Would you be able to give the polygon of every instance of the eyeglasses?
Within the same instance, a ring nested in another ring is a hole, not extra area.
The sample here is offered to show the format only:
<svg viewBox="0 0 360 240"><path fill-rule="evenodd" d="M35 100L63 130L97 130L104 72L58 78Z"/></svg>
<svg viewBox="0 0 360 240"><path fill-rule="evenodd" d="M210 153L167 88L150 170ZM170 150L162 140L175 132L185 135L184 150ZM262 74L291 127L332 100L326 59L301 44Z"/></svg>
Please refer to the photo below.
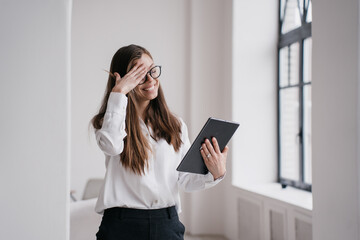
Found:
<svg viewBox="0 0 360 240"><path fill-rule="evenodd" d="M148 74L154 79L158 78L161 74L161 66L157 65L157 66L152 67L146 74L144 78L139 82L139 85L144 84L147 80L147 74Z"/></svg>

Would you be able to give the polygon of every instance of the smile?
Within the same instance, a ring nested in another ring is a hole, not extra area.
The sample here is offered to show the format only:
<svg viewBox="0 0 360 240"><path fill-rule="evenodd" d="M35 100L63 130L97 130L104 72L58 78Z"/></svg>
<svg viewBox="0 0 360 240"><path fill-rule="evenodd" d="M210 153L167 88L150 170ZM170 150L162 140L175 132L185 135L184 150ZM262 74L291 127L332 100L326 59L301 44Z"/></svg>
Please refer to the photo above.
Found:
<svg viewBox="0 0 360 240"><path fill-rule="evenodd" d="M154 85L149 88L143 89L146 91L150 91L154 89Z"/></svg>

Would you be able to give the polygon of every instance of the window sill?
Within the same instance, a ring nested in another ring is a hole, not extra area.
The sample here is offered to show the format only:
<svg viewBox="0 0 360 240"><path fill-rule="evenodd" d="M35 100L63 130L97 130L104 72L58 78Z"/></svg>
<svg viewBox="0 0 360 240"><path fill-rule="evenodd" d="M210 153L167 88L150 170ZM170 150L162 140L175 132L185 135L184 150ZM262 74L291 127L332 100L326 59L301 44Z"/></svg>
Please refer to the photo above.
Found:
<svg viewBox="0 0 360 240"><path fill-rule="evenodd" d="M265 183L265 184L250 185L241 185L233 186L248 192L272 199L280 201L284 203L288 204L305 209L305 210L312 211L313 205L312 193L302 190L294 188L289 186L283 190L280 183Z"/></svg>

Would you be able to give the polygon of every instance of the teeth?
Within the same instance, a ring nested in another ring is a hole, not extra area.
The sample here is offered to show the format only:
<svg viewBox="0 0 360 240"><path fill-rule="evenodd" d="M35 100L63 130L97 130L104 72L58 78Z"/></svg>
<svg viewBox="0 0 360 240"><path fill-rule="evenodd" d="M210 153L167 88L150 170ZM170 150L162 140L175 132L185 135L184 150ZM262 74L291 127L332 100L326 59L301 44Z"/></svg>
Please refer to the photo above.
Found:
<svg viewBox="0 0 360 240"><path fill-rule="evenodd" d="M151 87L143 90L148 91L155 89L154 88L154 86Z"/></svg>

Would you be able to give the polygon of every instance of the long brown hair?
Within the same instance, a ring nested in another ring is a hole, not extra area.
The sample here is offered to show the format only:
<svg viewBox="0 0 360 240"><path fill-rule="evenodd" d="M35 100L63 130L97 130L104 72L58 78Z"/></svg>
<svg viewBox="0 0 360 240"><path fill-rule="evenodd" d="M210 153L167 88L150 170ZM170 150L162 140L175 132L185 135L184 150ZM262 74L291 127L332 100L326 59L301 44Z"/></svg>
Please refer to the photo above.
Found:
<svg viewBox="0 0 360 240"><path fill-rule="evenodd" d="M151 149L150 144L141 131L139 117L137 113L136 91L130 91L127 95L128 99L128 103L126 111L125 128L127 135L124 140L124 147L123 151L120 155L120 160L123 166L137 174L141 175L145 173L145 168L148 167L148 159ZM157 141L164 138L168 144L172 145L175 151L178 152L182 143L181 138L181 123L170 111L166 103L162 89L159 83L158 95L155 99L151 100L145 111L145 124L153 129L153 138ZM130 45L121 48L116 52L112 59L110 69L110 73L118 72L122 78L131 69L131 65L135 60L140 59L143 54L147 54L152 59L151 54L143 47L135 45ZM106 89L99 112L91 120L92 125L96 130L102 127L103 120L107 107L107 102L113 87L115 86L115 79L109 75Z"/></svg>

